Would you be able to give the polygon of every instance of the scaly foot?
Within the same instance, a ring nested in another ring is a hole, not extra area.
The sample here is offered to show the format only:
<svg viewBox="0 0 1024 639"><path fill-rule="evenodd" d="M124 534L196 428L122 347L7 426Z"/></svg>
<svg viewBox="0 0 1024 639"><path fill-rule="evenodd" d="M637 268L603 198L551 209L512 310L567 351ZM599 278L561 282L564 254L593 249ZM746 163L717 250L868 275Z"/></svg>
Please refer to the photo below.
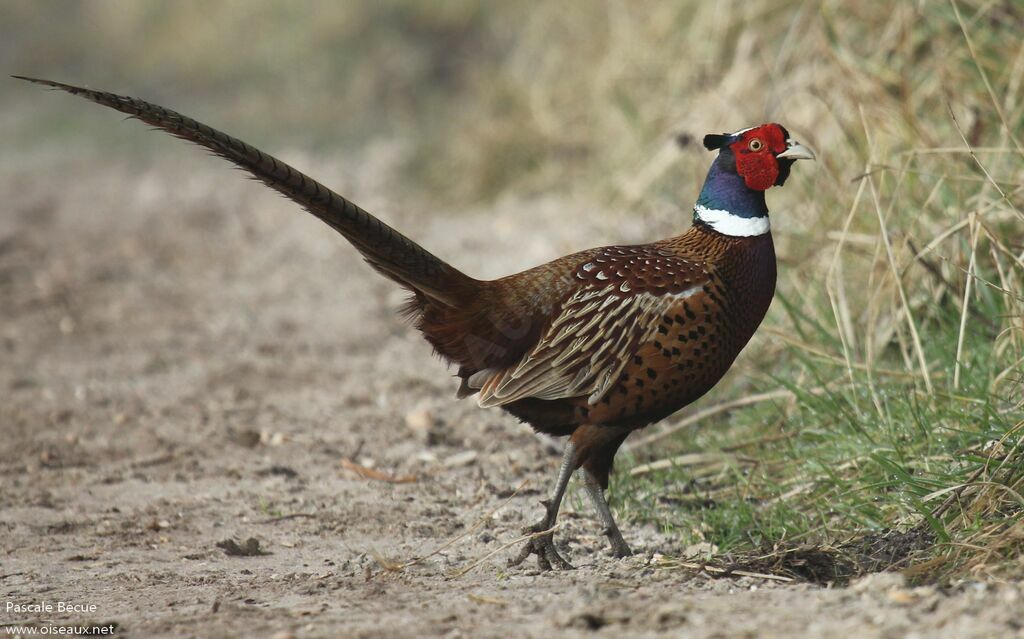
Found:
<svg viewBox="0 0 1024 639"><path fill-rule="evenodd" d="M509 560L509 566L517 566L521 564L531 555L536 555L540 569L545 571L554 569L563 570L571 570L575 567L559 555L553 543L553 532L547 532L553 527L556 512L548 500L542 502L547 511L546 516L537 523L522 530L524 534L535 535L525 542L519 554L514 558Z"/></svg>
<svg viewBox="0 0 1024 639"><path fill-rule="evenodd" d="M616 558L622 558L630 556L633 554L630 548L623 538L617 527L613 528L606 528L603 532L608 538L610 543L612 556Z"/></svg>

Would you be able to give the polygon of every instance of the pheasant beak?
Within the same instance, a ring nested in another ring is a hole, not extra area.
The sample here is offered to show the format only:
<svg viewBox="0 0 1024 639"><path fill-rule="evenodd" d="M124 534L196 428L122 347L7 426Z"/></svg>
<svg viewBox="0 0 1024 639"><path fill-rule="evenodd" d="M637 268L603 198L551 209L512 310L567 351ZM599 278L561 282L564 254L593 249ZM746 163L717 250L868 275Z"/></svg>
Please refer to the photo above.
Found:
<svg viewBox="0 0 1024 639"><path fill-rule="evenodd" d="M816 158L813 152L806 147L792 140L787 140L787 149L776 156L778 158L796 160L800 159L815 160Z"/></svg>

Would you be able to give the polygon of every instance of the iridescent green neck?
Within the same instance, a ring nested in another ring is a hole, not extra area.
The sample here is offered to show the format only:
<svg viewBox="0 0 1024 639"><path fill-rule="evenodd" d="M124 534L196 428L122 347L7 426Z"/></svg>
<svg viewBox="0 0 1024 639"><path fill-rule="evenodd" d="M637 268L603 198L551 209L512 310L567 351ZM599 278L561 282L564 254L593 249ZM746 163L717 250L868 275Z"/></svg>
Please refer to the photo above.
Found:
<svg viewBox="0 0 1024 639"><path fill-rule="evenodd" d="M724 235L743 237L761 235L770 231L770 227L764 191L751 189L746 186L744 179L735 172L735 163L731 151L722 151L710 168L705 182L694 208L694 223L704 225Z"/></svg>

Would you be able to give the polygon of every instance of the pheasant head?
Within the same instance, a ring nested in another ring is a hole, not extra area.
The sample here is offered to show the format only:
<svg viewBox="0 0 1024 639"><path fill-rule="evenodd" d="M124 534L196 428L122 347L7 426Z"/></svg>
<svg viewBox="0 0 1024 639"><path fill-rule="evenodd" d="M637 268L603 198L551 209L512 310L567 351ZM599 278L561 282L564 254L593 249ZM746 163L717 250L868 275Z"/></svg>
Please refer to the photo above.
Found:
<svg viewBox="0 0 1024 639"><path fill-rule="evenodd" d="M799 159L815 159L814 154L807 148L793 140L782 125L773 122L727 134L707 134L702 142L708 150L719 150L718 156L712 165L694 210L695 223L703 224L720 233L735 236L749 236L760 235L769 231L768 212L763 193L773 186L782 186L789 176L792 164Z"/></svg>

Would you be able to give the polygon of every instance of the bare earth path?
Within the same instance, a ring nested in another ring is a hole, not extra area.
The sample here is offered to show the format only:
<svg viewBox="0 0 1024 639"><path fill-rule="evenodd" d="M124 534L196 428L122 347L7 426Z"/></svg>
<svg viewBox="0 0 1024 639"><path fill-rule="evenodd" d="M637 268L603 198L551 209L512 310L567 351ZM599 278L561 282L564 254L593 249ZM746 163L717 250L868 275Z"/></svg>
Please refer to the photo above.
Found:
<svg viewBox="0 0 1024 639"><path fill-rule="evenodd" d="M501 551L464 576L449 577L518 535L520 527L535 518L558 458L515 419L452 399L456 385L427 347L394 313L402 294L371 271L341 239L291 205L194 152L186 160L88 167L71 160L0 173L0 610L0 626L116 622L121 636L471 637L624 636L751 637L1022 637L1020 585L970 585L948 591L904 587L894 575L873 576L844 591L743 579L716 579L651 568L651 554L679 552L678 542L649 528L626 525L627 540L642 554L624 561L609 560L593 519L577 493L570 497L561 533L578 571L548 574L504 565L513 550ZM368 175L285 155L474 275L495 276L583 246L636 237L604 237L553 214L569 202L537 201L466 213L395 211L386 186ZM437 555L398 571L385 568L432 551L497 507L480 528ZM91 613L14 613L7 607L45 602L96 606ZM229 557L217 543L254 537L269 555ZM416 477L407 484L365 478L341 464L345 458L395 478ZM525 478L530 485L502 506Z"/></svg>

